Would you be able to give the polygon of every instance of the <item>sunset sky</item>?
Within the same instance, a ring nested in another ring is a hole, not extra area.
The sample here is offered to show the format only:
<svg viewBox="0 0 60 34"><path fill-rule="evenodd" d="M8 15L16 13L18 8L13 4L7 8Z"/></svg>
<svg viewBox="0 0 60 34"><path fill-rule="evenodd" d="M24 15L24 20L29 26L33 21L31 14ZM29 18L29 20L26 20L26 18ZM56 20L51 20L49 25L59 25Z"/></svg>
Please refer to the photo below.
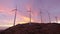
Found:
<svg viewBox="0 0 60 34"><path fill-rule="evenodd" d="M31 8L31 10L32 22L36 22L40 23L40 18L41 20L40 15L40 10L42 13L43 18L42 16L43 20L44 23L48 22L48 17L47 10L50 14L50 17L52 22L55 21L56 21L55 18L56 15L58 18L58 22L60 19L60 0L0 0L0 26L3 25L13 25L14 17L14 11L11 10L14 10L16 7L15 7L17 3L17 9L18 9L17 12L16 24L21 24L27 22L31 21L30 20L29 15L29 8Z"/></svg>

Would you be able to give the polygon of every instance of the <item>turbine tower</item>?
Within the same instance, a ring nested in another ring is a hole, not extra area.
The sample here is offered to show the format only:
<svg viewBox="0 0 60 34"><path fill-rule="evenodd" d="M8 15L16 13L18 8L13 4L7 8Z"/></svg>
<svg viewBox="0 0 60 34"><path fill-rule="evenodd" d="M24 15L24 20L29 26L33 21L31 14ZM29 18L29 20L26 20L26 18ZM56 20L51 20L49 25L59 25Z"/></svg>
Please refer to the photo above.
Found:
<svg viewBox="0 0 60 34"><path fill-rule="evenodd" d="M40 18L41 22L42 23L43 23L42 14L41 8L40 10L40 14L41 20Z"/></svg>
<svg viewBox="0 0 60 34"><path fill-rule="evenodd" d="M15 26L16 22L17 10L17 4L15 0L15 9L11 10L14 11L14 19L13 26Z"/></svg>
<svg viewBox="0 0 60 34"><path fill-rule="evenodd" d="M31 22L31 7L30 9L30 24Z"/></svg>
<svg viewBox="0 0 60 34"><path fill-rule="evenodd" d="M30 22L31 24L31 7L29 10Z"/></svg>
<svg viewBox="0 0 60 34"><path fill-rule="evenodd" d="M31 24L31 8L28 9L29 14L30 22L29 20L30 23L28 24Z"/></svg>
<svg viewBox="0 0 60 34"><path fill-rule="evenodd" d="M50 13L47 11L49 22L50 24L51 22Z"/></svg>
<svg viewBox="0 0 60 34"><path fill-rule="evenodd" d="M58 19L56 15L55 17L56 21L56 23L58 23Z"/></svg>
<svg viewBox="0 0 60 34"><path fill-rule="evenodd" d="M17 5L15 9L14 8L15 12L14 19L14 25L13 23L14 27L16 22L17 10Z"/></svg>

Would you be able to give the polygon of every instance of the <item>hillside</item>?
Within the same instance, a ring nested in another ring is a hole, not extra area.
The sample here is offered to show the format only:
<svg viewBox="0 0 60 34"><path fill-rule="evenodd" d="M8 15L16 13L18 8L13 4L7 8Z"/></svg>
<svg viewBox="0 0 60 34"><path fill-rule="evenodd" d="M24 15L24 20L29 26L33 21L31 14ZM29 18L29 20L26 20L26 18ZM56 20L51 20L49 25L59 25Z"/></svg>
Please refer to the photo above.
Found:
<svg viewBox="0 0 60 34"><path fill-rule="evenodd" d="M60 24L56 23L28 23L26 24L19 24L15 26L13 26L1 32L1 34L60 34Z"/></svg>

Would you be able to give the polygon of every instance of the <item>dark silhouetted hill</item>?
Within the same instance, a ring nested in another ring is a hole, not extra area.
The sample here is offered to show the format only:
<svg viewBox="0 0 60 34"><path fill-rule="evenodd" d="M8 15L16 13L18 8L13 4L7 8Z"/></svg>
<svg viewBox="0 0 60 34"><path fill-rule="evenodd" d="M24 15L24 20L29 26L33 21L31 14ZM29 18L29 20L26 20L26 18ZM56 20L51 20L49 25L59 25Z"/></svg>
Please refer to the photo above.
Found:
<svg viewBox="0 0 60 34"><path fill-rule="evenodd" d="M13 26L1 32L1 34L60 34L60 24L56 23L28 23L26 24L19 24L15 26Z"/></svg>

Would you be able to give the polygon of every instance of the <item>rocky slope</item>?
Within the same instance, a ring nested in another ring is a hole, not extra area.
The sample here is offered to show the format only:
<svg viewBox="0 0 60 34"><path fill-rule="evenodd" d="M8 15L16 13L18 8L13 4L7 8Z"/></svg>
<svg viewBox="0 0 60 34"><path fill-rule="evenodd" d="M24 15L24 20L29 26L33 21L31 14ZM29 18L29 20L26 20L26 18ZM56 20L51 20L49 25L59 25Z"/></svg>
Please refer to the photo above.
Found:
<svg viewBox="0 0 60 34"><path fill-rule="evenodd" d="M13 26L1 32L1 34L60 34L60 24L56 23L28 23L26 24L19 24L15 26Z"/></svg>

